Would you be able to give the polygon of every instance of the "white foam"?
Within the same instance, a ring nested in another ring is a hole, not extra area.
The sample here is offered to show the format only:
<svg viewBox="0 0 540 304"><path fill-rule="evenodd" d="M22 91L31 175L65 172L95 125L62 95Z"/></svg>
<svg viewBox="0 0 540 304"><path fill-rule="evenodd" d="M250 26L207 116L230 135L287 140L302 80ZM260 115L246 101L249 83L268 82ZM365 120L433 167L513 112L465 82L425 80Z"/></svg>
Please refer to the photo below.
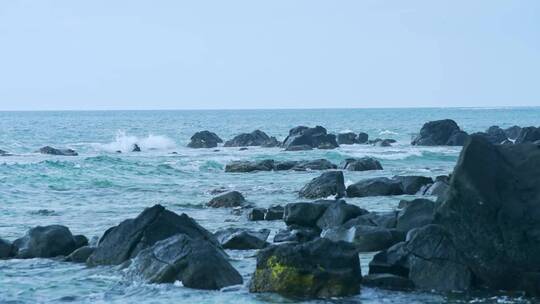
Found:
<svg viewBox="0 0 540 304"><path fill-rule="evenodd" d="M398 133L388 130L384 130L380 132L379 131L379 135L398 135Z"/></svg>
<svg viewBox="0 0 540 304"><path fill-rule="evenodd" d="M168 150L176 148L176 145L174 141L166 136L149 134L148 136L144 137L139 137L132 135L128 135L123 131L118 131L115 137L115 141L105 144L95 144L95 147L100 150L103 150L109 152L117 152L115 151L129 152L133 149L133 145L136 144L140 147L142 151L149 150Z"/></svg>

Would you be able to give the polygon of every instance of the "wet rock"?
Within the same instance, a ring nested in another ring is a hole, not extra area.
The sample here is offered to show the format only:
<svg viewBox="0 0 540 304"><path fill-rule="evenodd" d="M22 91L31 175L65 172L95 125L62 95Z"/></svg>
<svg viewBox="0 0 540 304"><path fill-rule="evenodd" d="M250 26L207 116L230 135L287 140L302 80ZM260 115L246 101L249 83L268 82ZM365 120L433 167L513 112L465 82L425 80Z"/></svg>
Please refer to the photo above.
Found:
<svg viewBox="0 0 540 304"><path fill-rule="evenodd" d="M211 233L199 225L190 217L185 214L178 215L166 209L160 205L156 205L146 209L134 219L125 220L117 226L109 228L100 239L97 248L87 260L87 264L91 266L98 265L116 265L134 257L142 250L152 246L157 242L177 234L186 235L195 240L200 239L219 247L219 243Z"/></svg>
<svg viewBox="0 0 540 304"><path fill-rule="evenodd" d="M232 172L230 173L239 172L244 172L265 171L269 171L273 170L274 166L274 161L269 159L268 160L256 161L234 161L230 163L225 166L225 172Z"/></svg>
<svg viewBox="0 0 540 304"><path fill-rule="evenodd" d="M293 145L285 148L286 151L300 151L313 150L313 148L311 146L307 145Z"/></svg>
<svg viewBox="0 0 540 304"><path fill-rule="evenodd" d="M411 201L402 201L404 206L402 210L398 213L396 229L400 231L407 232L415 228L419 228L432 223L434 216L435 204L433 201L425 199L415 199Z"/></svg>
<svg viewBox="0 0 540 304"><path fill-rule="evenodd" d="M287 225L297 225L307 227L316 227L317 221L323 214L331 203L327 201L318 201L314 202L308 202L290 203L285 206L284 215L284 220Z"/></svg>
<svg viewBox="0 0 540 304"><path fill-rule="evenodd" d="M359 293L361 277L359 258L353 246L343 242L336 243L323 239L317 239L310 242L298 244L292 243L274 245L260 251L257 256L257 266L250 285L250 292L274 292L285 295L312 298L324 298L348 296Z"/></svg>
<svg viewBox="0 0 540 304"><path fill-rule="evenodd" d="M362 278L362 285L384 289L393 290L409 290L414 289L414 283L410 280L408 278L386 273L379 274L370 274Z"/></svg>
<svg viewBox="0 0 540 304"><path fill-rule="evenodd" d="M434 182L431 177L419 176L396 176L392 179L398 181L401 185L402 190L403 194L407 194L412 195L419 193L421 189Z"/></svg>
<svg viewBox="0 0 540 304"><path fill-rule="evenodd" d="M244 151L249 149L246 147L242 147L238 149L240 150L238 151Z"/></svg>
<svg viewBox="0 0 540 304"><path fill-rule="evenodd" d="M128 273L135 276L140 276L150 283L172 283L179 280L183 286L190 288L210 290L218 290L224 287L242 284L243 281L241 276L231 265L226 259L222 252L211 243L199 238L192 238L185 234L178 234L157 242L150 247L141 251L132 262L128 270Z"/></svg>
<svg viewBox="0 0 540 304"><path fill-rule="evenodd" d="M48 146L46 146L39 149L39 153L44 154L56 155L65 156L77 156L78 154L77 152L71 149L58 149Z"/></svg>
<svg viewBox="0 0 540 304"><path fill-rule="evenodd" d="M357 143L362 144L363 144L367 143L369 139L369 135L366 133L362 132L358 134L357 139Z"/></svg>
<svg viewBox="0 0 540 304"><path fill-rule="evenodd" d="M251 221L260 221L264 220L265 214L267 210L266 208L252 208L248 213L248 220Z"/></svg>
<svg viewBox="0 0 540 304"><path fill-rule="evenodd" d="M31 229L27 232L25 236L14 241L13 245L17 251L16 257L21 259L36 258L48 258L60 256L67 256L77 248L77 243L69 229L67 227L59 225L50 225L48 226L38 226Z"/></svg>
<svg viewBox="0 0 540 304"><path fill-rule="evenodd" d="M364 225L353 225L354 222L349 222L342 226L333 228L322 231L321 237L329 239L333 241L345 241L353 244L359 252L372 252L386 249L399 242L403 241L405 238L405 234L393 229L388 229L380 226Z"/></svg>
<svg viewBox="0 0 540 304"><path fill-rule="evenodd" d="M521 131L521 127L514 125L514 126L504 129L504 131L508 139L515 140L519 135Z"/></svg>
<svg viewBox="0 0 540 304"><path fill-rule="evenodd" d="M345 133L341 133L337 135L337 141L339 145L351 145L357 143L357 139L358 135L353 132L349 132Z"/></svg>
<svg viewBox="0 0 540 304"><path fill-rule="evenodd" d="M331 172L326 172L319 176L313 179L300 190L299 193L300 197L309 198L323 198L331 196L335 196L337 198L342 198L345 194L345 189L343 172L339 171L329 171Z"/></svg>
<svg viewBox="0 0 540 304"><path fill-rule="evenodd" d="M224 208L239 207L244 205L246 201L244 197L240 192L236 191L230 191L212 198L207 204L207 206L215 208Z"/></svg>
<svg viewBox="0 0 540 304"><path fill-rule="evenodd" d="M95 247L88 246L84 246L79 248L74 251L68 256L66 257L65 261L69 262L80 263L86 263L87 260L90 255L95 251Z"/></svg>
<svg viewBox="0 0 540 304"><path fill-rule="evenodd" d="M400 242L383 251L377 253L369 264L369 274L391 274L403 277L408 278L409 274L409 265L408 256L409 252L405 247L405 242Z"/></svg>
<svg viewBox="0 0 540 304"><path fill-rule="evenodd" d="M336 165L325 159L315 159L317 160L307 161L298 161L291 169L296 171L317 170L325 170L336 169L337 167Z"/></svg>
<svg viewBox="0 0 540 304"><path fill-rule="evenodd" d="M218 146L218 144L223 142L223 140L216 134L212 132L206 130L204 131L197 132L189 139L191 140L189 144L188 143L188 147L193 148L214 148Z"/></svg>
<svg viewBox="0 0 540 304"><path fill-rule="evenodd" d="M11 243L11 242L8 241L0 238L0 259L6 259L14 256L15 254L14 249Z"/></svg>
<svg viewBox="0 0 540 304"><path fill-rule="evenodd" d="M281 142L279 141L274 137L271 137L262 144L260 145L263 147L277 147L281 146Z"/></svg>
<svg viewBox="0 0 540 304"><path fill-rule="evenodd" d="M279 162L274 162L274 170L279 171L284 171L293 169L298 163L298 161L277 161Z"/></svg>
<svg viewBox="0 0 540 304"><path fill-rule="evenodd" d="M348 204L344 200L339 200L328 205L324 212L317 221L317 226L322 230L340 226L349 220L368 213L368 211L354 205Z"/></svg>
<svg viewBox="0 0 540 304"><path fill-rule="evenodd" d="M132 148L132 152L141 152L141 148L136 144L133 144Z"/></svg>
<svg viewBox="0 0 540 304"><path fill-rule="evenodd" d="M214 234L224 249L248 250L251 249L260 249L265 247L269 244L266 241L271 231L267 229L263 229L256 231L240 228L228 228L219 231Z"/></svg>
<svg viewBox="0 0 540 304"><path fill-rule="evenodd" d="M285 140L284 139L283 145L286 149L290 151L289 147L298 146L308 146L312 148L329 149L338 147L338 144L336 140L336 136L332 134L328 134L326 129L320 126L318 126L311 128L303 126L299 126L294 128L289 131L289 134Z"/></svg>
<svg viewBox="0 0 540 304"><path fill-rule="evenodd" d="M442 145L457 146L463 145L466 138L466 133L460 130L459 126L457 125L455 121L448 119L426 122L421 129L419 135L412 141L411 145L434 146Z"/></svg>
<svg viewBox="0 0 540 304"><path fill-rule="evenodd" d="M0 156L11 156L11 155L10 153L0 149Z"/></svg>
<svg viewBox="0 0 540 304"><path fill-rule="evenodd" d="M256 130L250 133L243 133L236 136L232 139L224 143L224 147L236 147L257 146L261 146L267 144L271 141L275 140L275 137L273 140L264 132L260 130Z"/></svg>
<svg viewBox="0 0 540 304"><path fill-rule="evenodd" d="M277 220L282 220L284 217L284 212L285 208L283 206L275 205L277 206L272 206L267 209L264 216L264 220L270 221Z"/></svg>
<svg viewBox="0 0 540 304"><path fill-rule="evenodd" d="M361 197L376 196L395 195L399 195L403 194L402 186L400 182L396 180L383 177L373 178L363 180L349 186L346 191L348 197Z"/></svg>
<svg viewBox="0 0 540 304"><path fill-rule="evenodd" d="M384 147L389 147L393 145L391 144L396 142L396 141L392 139L383 139L377 138L377 139L370 141L367 142L373 145L373 146Z"/></svg>
<svg viewBox="0 0 540 304"><path fill-rule="evenodd" d="M436 181L425 190L424 195L437 196L441 196L445 194L449 187L449 177L447 176L439 176L434 180Z"/></svg>
<svg viewBox="0 0 540 304"><path fill-rule="evenodd" d="M383 170L383 168L379 161L373 158L369 157L364 157L360 158L347 158L341 165L340 163L340 168L345 170L352 171L358 171L379 170Z"/></svg>
<svg viewBox="0 0 540 304"><path fill-rule="evenodd" d="M280 230L274 237L274 243L287 242L298 242L300 243L312 241L320 236L320 231L315 228L304 227L295 225L291 225L293 226L289 226L285 229Z"/></svg>
<svg viewBox="0 0 540 304"><path fill-rule="evenodd" d="M79 248L85 246L89 244L89 241L87 237L83 235L74 235L73 238L74 239L76 248Z"/></svg>
<svg viewBox="0 0 540 304"><path fill-rule="evenodd" d="M537 127L526 127L522 128L518 136L515 141L515 144L518 144L530 142L534 142L540 140L540 127L536 128Z"/></svg>
<svg viewBox="0 0 540 304"><path fill-rule="evenodd" d="M390 229L396 228L397 224L397 220L398 212L394 211L387 212L370 212L359 217L362 221L366 221L370 223L370 225L378 226Z"/></svg>

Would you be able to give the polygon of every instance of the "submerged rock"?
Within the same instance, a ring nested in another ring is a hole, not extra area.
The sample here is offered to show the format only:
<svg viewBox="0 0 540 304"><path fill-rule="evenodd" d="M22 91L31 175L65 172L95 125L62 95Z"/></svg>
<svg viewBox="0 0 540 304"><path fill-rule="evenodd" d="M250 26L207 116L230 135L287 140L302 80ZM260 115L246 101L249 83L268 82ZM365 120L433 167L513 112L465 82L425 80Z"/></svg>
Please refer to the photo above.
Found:
<svg viewBox="0 0 540 304"><path fill-rule="evenodd" d="M318 126L311 128L303 126L299 126L290 130L289 134L282 144L284 148L290 151L290 147L297 146L305 146L313 148L326 149L331 149L335 148L339 146L336 140L336 136L332 134L328 134L326 129L324 127Z"/></svg>
<svg viewBox="0 0 540 304"><path fill-rule="evenodd" d="M348 296L358 294L360 290L361 277L359 258L357 253L352 245L342 242L334 242L324 239L317 239L310 242L299 244L290 243L288 244L274 245L260 251L257 257L257 266L250 285L250 292L276 292L283 295L313 298L324 298Z"/></svg>
<svg viewBox="0 0 540 304"><path fill-rule="evenodd" d="M362 132L358 134L357 139L357 143L362 144L363 144L367 143L369 139L369 135L366 133Z"/></svg>
<svg viewBox="0 0 540 304"><path fill-rule="evenodd" d="M191 139L190 144L189 142L188 147L193 148L214 148L218 146L218 144L223 142L223 140L216 134L212 132L206 130L204 131L197 132L189 139Z"/></svg>
<svg viewBox="0 0 540 304"><path fill-rule="evenodd" d="M332 171L324 173L318 177L313 179L300 190L299 193L300 197L309 198L323 198L331 196L335 196L337 198L342 198L345 194L345 189L343 172L339 171Z"/></svg>
<svg viewBox="0 0 540 304"><path fill-rule="evenodd" d="M48 258L60 256L66 256L73 252L77 247L77 243L68 227L57 225L50 225L48 226L38 226L31 229L27 232L25 236L14 241L13 245L16 249L17 253L15 257L24 259L31 258Z"/></svg>
<svg viewBox="0 0 540 304"><path fill-rule="evenodd" d="M135 144L133 144L132 148L132 152L141 152L141 147L140 149L139 145Z"/></svg>
<svg viewBox="0 0 540 304"><path fill-rule="evenodd" d="M246 201L244 197L240 192L236 191L230 191L212 198L207 204L207 206L215 208L226 208L239 207L244 205Z"/></svg>
<svg viewBox="0 0 540 304"><path fill-rule="evenodd" d="M460 130L460 129L456 122L450 119L444 119L425 123L421 129L419 135L412 141L412 145L433 146L443 145L454 146L462 146L467 138L466 133Z"/></svg>
<svg viewBox="0 0 540 304"><path fill-rule="evenodd" d="M271 145L278 142L275 138L271 138L264 132L260 130L256 130L250 133L243 133L236 136L232 139L224 143L224 147L236 147L257 146L261 146L265 145L266 146Z"/></svg>
<svg viewBox="0 0 540 304"><path fill-rule="evenodd" d="M211 243L199 238L192 238L185 234L178 234L157 242L153 246L141 251L133 261L128 270L129 274L142 277L150 283L172 283L179 280L183 286L190 288L210 290L218 290L224 287L241 284L243 281L241 276L231 265L226 259L223 253Z"/></svg>
<svg viewBox="0 0 540 304"><path fill-rule="evenodd" d="M263 229L256 231L240 228L228 228L218 231L214 234L224 249L235 249L239 250L260 249L265 247L269 244L266 241L271 231L267 229Z"/></svg>
<svg viewBox="0 0 540 304"><path fill-rule="evenodd" d="M58 149L48 146L46 146L39 149L39 153L44 154L56 155L65 156L77 156L78 154L77 152L71 149Z"/></svg>
<svg viewBox="0 0 540 304"><path fill-rule="evenodd" d="M11 156L11 155L10 153L0 149L0 156Z"/></svg>
<svg viewBox="0 0 540 304"><path fill-rule="evenodd" d="M340 168L345 170L352 171L358 171L379 170L383 170L383 168L379 161L373 158L369 157L363 157L361 158L347 158L340 166Z"/></svg>

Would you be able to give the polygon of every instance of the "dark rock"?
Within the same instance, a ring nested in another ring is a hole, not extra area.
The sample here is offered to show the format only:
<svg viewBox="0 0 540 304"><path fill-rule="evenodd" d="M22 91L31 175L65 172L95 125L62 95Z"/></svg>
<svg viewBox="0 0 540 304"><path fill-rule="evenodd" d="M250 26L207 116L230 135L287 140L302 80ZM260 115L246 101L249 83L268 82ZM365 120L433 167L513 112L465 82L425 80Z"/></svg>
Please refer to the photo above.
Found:
<svg viewBox="0 0 540 304"><path fill-rule="evenodd" d="M357 139L357 143L362 144L363 144L367 143L369 139L369 135L367 133L361 132L360 134L359 132Z"/></svg>
<svg viewBox="0 0 540 304"><path fill-rule="evenodd" d="M496 126L492 126L485 131L487 132L479 132L471 134L472 135L485 137L484 138L493 144L501 144L505 141L507 140L507 136L505 132L500 127Z"/></svg>
<svg viewBox="0 0 540 304"><path fill-rule="evenodd" d="M58 149L48 146L46 146L39 149L39 153L44 154L56 155L65 156L77 156L78 154L77 152L71 149Z"/></svg>
<svg viewBox="0 0 540 304"><path fill-rule="evenodd" d="M377 139L372 142L372 145L382 147L389 147L393 145L391 144L396 142L396 141L392 139Z"/></svg>
<svg viewBox="0 0 540 304"><path fill-rule="evenodd" d="M298 244L290 243L278 245L274 245L260 251L257 257L257 266L250 285L250 292L276 292L283 295L314 298L324 298L348 296L358 294L360 289L361 275L359 257L353 246L343 242L336 243L323 239L317 239L310 242Z"/></svg>
<svg viewBox="0 0 540 304"><path fill-rule="evenodd" d="M236 191L232 191L225 193L215 197L210 200L207 204L207 206L215 208L224 208L239 207L244 205L246 201L244 197L240 192Z"/></svg>
<svg viewBox="0 0 540 304"><path fill-rule="evenodd" d="M265 171L269 171L273 170L274 166L274 161L269 159L268 160L256 161L234 161L230 163L225 166L225 172L244 172Z"/></svg>
<svg viewBox="0 0 540 304"><path fill-rule="evenodd" d="M270 221L277 220L282 220L284 217L284 212L285 208L283 206L275 205L277 206L272 206L267 209L264 215L264 220Z"/></svg>
<svg viewBox="0 0 540 304"><path fill-rule="evenodd" d="M362 278L362 285L384 289L395 290L409 290L414 289L414 283L406 277L399 276L392 274L384 273L379 274L370 274Z"/></svg>
<svg viewBox="0 0 540 304"><path fill-rule="evenodd" d="M399 195L403 194L401 183L397 180L391 179L384 177L376 178L366 179L358 182L347 187L347 197L361 197L376 196L395 195Z"/></svg>
<svg viewBox="0 0 540 304"><path fill-rule="evenodd" d="M521 131L521 127L514 125L514 126L504 129L505 135L506 133L507 138L514 140L518 137Z"/></svg>
<svg viewBox="0 0 540 304"><path fill-rule="evenodd" d="M433 184L426 188L424 195L436 196L440 196L444 195L447 191L449 187L449 177L447 176L438 176Z"/></svg>
<svg viewBox="0 0 540 304"><path fill-rule="evenodd" d="M292 168L292 170L298 171L315 170L325 170L336 169L337 167L336 165L325 159L315 159L317 160L307 161L300 161L295 164Z"/></svg>
<svg viewBox="0 0 540 304"><path fill-rule="evenodd" d="M242 147L238 149L240 150L238 151L244 151L249 149L246 147Z"/></svg>
<svg viewBox="0 0 540 304"><path fill-rule="evenodd" d="M359 252L372 252L386 249L397 243L405 240L405 234L393 229L388 229L383 227L367 225L350 225L350 223L342 226L328 229L322 232L321 237L329 239L333 241L343 241L353 243Z"/></svg>
<svg viewBox="0 0 540 304"><path fill-rule="evenodd" d="M76 242L71 232L67 227L59 225L50 225L48 226L38 226L31 229L27 232L25 236L14 241L13 245L17 250L17 258L27 259L28 258L48 258L60 256L67 256L76 249Z"/></svg>
<svg viewBox="0 0 540 304"><path fill-rule="evenodd" d="M300 151L313 150L313 148L311 146L307 145L293 145L285 148L286 151Z"/></svg>
<svg viewBox="0 0 540 304"><path fill-rule="evenodd" d="M261 146L269 143L272 139L264 132L259 130L256 130L250 133L243 133L236 136L232 139L224 143L224 147L236 147L257 146Z"/></svg>
<svg viewBox="0 0 540 304"><path fill-rule="evenodd" d="M284 215L284 220L287 225L297 225L307 227L316 227L317 221L322 215L326 210L331 203L328 203L328 201L317 201L312 203L308 202L290 203L285 206Z"/></svg>
<svg viewBox="0 0 540 304"><path fill-rule="evenodd" d="M318 229L293 225L288 227L285 229L278 231L274 237L274 243L287 242L297 242L301 243L311 241L319 237L321 232Z"/></svg>
<svg viewBox="0 0 540 304"><path fill-rule="evenodd" d="M69 262L80 263L86 263L87 260L90 255L95 251L95 247L88 246L84 246L79 248L74 251L68 256L66 257L65 261Z"/></svg>
<svg viewBox="0 0 540 304"><path fill-rule="evenodd" d="M0 259L6 259L14 256L15 254L14 249L11 243L8 241L0 238Z"/></svg>
<svg viewBox="0 0 540 304"><path fill-rule="evenodd" d="M141 152L141 148L136 144L133 144L132 148L132 152Z"/></svg>
<svg viewBox="0 0 540 304"><path fill-rule="evenodd" d="M399 276L408 278L409 274L409 267L408 256L409 252L405 249L405 242L401 242L392 246L386 250L380 252L375 255L372 260L369 264L369 274L391 274Z"/></svg>
<svg viewBox="0 0 540 304"><path fill-rule="evenodd" d="M515 144L518 144L530 142L534 142L540 140L540 127L537 128L533 127L526 127L522 128L518 136L515 141Z"/></svg>
<svg viewBox="0 0 540 304"><path fill-rule="evenodd" d="M419 228L432 223L434 216L435 204L433 201L425 199L415 199L411 201L403 201L405 206L398 214L397 221L396 229L401 231L406 232L415 228Z"/></svg>
<svg viewBox="0 0 540 304"><path fill-rule="evenodd" d="M266 208L252 208L248 213L248 220L251 221L260 221L264 220L265 214L267 210Z"/></svg>
<svg viewBox="0 0 540 304"><path fill-rule="evenodd" d="M371 225L383 227L389 229L396 228L397 224L397 218L398 212L394 211L390 211L388 212L370 212L359 217L358 219L369 222Z"/></svg>
<svg viewBox="0 0 540 304"><path fill-rule="evenodd" d="M10 154L10 153L3 150L0 150L0 156L10 156L13 154Z"/></svg>
<svg viewBox="0 0 540 304"><path fill-rule="evenodd" d="M263 147L277 147L281 146L281 142L279 142L275 137L271 137L262 144L260 145Z"/></svg>
<svg viewBox="0 0 540 304"><path fill-rule="evenodd" d="M340 226L349 220L368 213L368 211L354 205L348 204L344 200L339 200L334 203L330 203L324 212L317 221L317 226L322 230L326 229Z"/></svg>
<svg viewBox="0 0 540 304"><path fill-rule="evenodd" d="M212 244L200 238L192 238L185 234L178 234L157 242L152 247L142 250L136 257L131 264L128 270L129 274L141 277L151 283L172 283L176 281L181 281L183 286L190 288L210 290L218 290L224 287L242 284L243 280L240 274L231 265L226 259L222 252Z"/></svg>
<svg viewBox="0 0 540 304"><path fill-rule="evenodd" d="M393 179L400 182L403 194L407 194L412 195L417 194L421 189L430 184L434 182L431 177L419 176L394 176Z"/></svg>
<svg viewBox="0 0 540 304"><path fill-rule="evenodd" d="M266 229L262 229L258 231L254 231L240 228L229 228L218 231L214 234L224 249L248 250L251 249L260 249L265 247L269 244L266 241L269 235L270 230Z"/></svg>
<svg viewBox="0 0 540 304"><path fill-rule="evenodd" d="M279 171L291 170L294 167L298 164L298 161L277 161L279 162L274 162L274 170Z"/></svg>
<svg viewBox="0 0 540 304"><path fill-rule="evenodd" d="M465 139L466 133L460 130L459 126L457 125L455 121L448 119L442 120L432 121L424 124L420 131L419 135L412 141L412 145L434 146L441 145L451 145L456 146L463 145Z"/></svg>
<svg viewBox="0 0 540 304"><path fill-rule="evenodd" d="M349 132L345 133L341 133L337 135L337 141L339 145L351 145L357 143L357 139L358 135L353 132Z"/></svg>
<svg viewBox="0 0 540 304"><path fill-rule="evenodd" d="M206 130L204 131L197 132L189 139L191 139L190 144L189 142L188 147L193 148L213 148L217 147L218 143L222 143L223 141L218 135L212 132Z"/></svg>
<svg viewBox="0 0 540 304"><path fill-rule="evenodd" d="M350 171L358 171L379 170L383 170L383 168L379 161L373 158L369 157L364 157L360 158L349 158L345 160L341 165L340 163L340 168Z"/></svg>
<svg viewBox="0 0 540 304"><path fill-rule="evenodd" d="M87 237L83 235L74 235L73 238L75 242L75 247L78 248L85 246L89 244L89 241Z"/></svg>
<svg viewBox="0 0 540 304"><path fill-rule="evenodd" d="M166 209L160 205L156 205L146 209L134 219L125 220L117 226L109 228L101 238L96 249L88 259L87 264L91 266L96 265L116 265L134 257L142 250L152 246L157 242L177 234L183 234L188 236L193 239L200 239L213 244L219 248L219 243L211 233L199 225L190 217L185 214L178 215Z"/></svg>
<svg viewBox="0 0 540 304"><path fill-rule="evenodd" d="M324 198L333 195L337 198L342 198L345 194L345 189L343 172L339 171L331 171L324 173L318 177L313 179L300 190L299 193L300 197L309 198Z"/></svg>
<svg viewBox="0 0 540 304"><path fill-rule="evenodd" d="M339 146L336 140L336 136L332 134L327 134L327 130L321 126L317 126L313 128L309 128L304 126L300 126L294 128L289 131L289 134L285 140L284 139L283 145L287 150L291 150L288 148L295 146L308 146L312 148L329 149L335 148Z"/></svg>

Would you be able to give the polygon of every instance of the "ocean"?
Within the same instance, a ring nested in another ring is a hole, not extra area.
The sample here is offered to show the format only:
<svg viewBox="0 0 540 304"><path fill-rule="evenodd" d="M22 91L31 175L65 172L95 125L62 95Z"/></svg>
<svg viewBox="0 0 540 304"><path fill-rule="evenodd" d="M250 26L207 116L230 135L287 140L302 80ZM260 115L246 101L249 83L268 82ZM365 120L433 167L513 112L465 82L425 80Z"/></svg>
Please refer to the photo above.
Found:
<svg viewBox="0 0 540 304"><path fill-rule="evenodd" d="M270 228L272 232L270 238L285 225L282 221L248 222L245 215L235 215L228 209L211 209L204 206L212 197L211 190L219 188L239 191L255 206L262 207L299 201L297 190L321 172L315 171L293 172L224 173L225 164L234 160L306 160L322 158L338 163L349 157L373 156L385 167L383 171L345 172L346 186L368 177L403 175L422 175L435 177L452 171L460 152L460 147L413 147L409 143L425 122L445 118L453 119L467 132L483 131L494 124L502 127L540 125L540 107L529 108L460 108L259 110L31 112L0 112L0 149L14 154L0 158L0 237L11 241L22 236L29 228L39 225L61 224L69 227L74 234L85 234L89 239L101 236L106 229L138 214L145 208L158 203L177 213L186 213L210 231L231 227ZM247 287L251 275L255 268L255 250L229 252L233 265L244 277L244 286L235 286L219 291L204 291L185 288L177 284L148 284L127 278L121 268L108 266L89 268L85 266L51 259L0 260L0 303L44 303L63 302L86 303L293 303L298 301L273 294L250 294ZM376 147L368 145L343 145L337 149L287 152L279 148L252 147L242 152L238 148L194 149L185 147L195 131L210 130L226 140L240 133L259 129L283 141L290 129L298 125L323 126L332 134L348 131L369 133L370 138L391 138L398 141L391 147ZM340 303L516 303L529 303L518 295L488 293L446 294L423 292L398 292L362 287L361 294L354 297L324 301ZM400 200L415 196L392 196L388 197L346 198L347 202L372 211L386 211L395 209ZM80 155L73 157L45 155L34 152L45 145L76 150ZM361 254L362 274L367 274L367 266L373 254ZM140 153L129 152L135 142L142 148Z"/></svg>

